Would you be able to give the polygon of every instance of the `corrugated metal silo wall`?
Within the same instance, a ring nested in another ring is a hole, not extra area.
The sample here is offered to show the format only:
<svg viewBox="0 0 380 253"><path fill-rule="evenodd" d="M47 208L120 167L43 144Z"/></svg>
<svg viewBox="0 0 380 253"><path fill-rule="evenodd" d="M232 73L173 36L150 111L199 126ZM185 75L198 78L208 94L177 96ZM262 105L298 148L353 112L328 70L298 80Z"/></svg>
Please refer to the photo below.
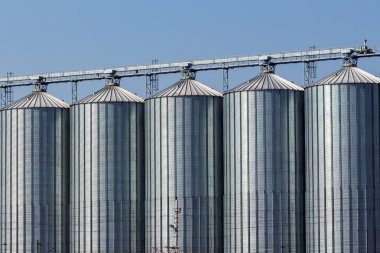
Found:
<svg viewBox="0 0 380 253"><path fill-rule="evenodd" d="M71 168L71 203L70 252L144 252L144 246L144 115L143 103L90 103L71 106L71 149L72 155Z"/></svg>
<svg viewBox="0 0 380 253"><path fill-rule="evenodd" d="M225 187L224 206L224 238L225 252L304 252L304 122L303 91L283 90L270 90L268 91L250 91L227 93L224 97L224 168Z"/></svg>
<svg viewBox="0 0 380 253"><path fill-rule="evenodd" d="M68 187L69 173L69 109L53 108L36 108L32 109L19 109L5 110L1 112L1 176L1 232L0 243L2 252L37 252L37 239L40 243L40 252L68 252L68 211L69 191Z"/></svg>
<svg viewBox="0 0 380 253"><path fill-rule="evenodd" d="M175 245L175 235L169 226L174 223L175 196L177 197L179 205L182 211L179 217L179 240L180 252L223 252L223 222L222 211L223 179L222 109L222 98L207 96L185 96L181 97L165 97L152 99L145 101L146 134L146 252L154 252L153 247L161 249L166 246Z"/></svg>
<svg viewBox="0 0 380 253"><path fill-rule="evenodd" d="M380 114L379 85L364 84L342 85L335 84L312 87L306 89L306 157L307 165L306 178L307 182L306 205L307 252L380 252L380 155L379 118Z"/></svg>

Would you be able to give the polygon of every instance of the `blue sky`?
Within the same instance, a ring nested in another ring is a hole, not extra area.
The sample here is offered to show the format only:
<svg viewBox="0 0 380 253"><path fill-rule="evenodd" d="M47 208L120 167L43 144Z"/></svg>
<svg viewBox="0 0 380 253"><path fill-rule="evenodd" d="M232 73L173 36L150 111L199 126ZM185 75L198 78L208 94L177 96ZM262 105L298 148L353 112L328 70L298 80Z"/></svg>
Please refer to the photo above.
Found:
<svg viewBox="0 0 380 253"><path fill-rule="evenodd" d="M314 0L292 0L252 1L198 0L189 1L177 0L141 1L111 0L104 1L94 0L22 0L3 0L1 4L0 27L1 31L0 54L0 75L4 76L9 71L13 71L16 75L144 64L150 63L152 59L157 59L161 62L188 60L305 50L311 45L315 45L319 48L328 48L361 45L366 37L370 45L380 49L380 0ZM277 66L277 73L287 79L299 83L303 83L303 65ZM218 90L222 90L222 73L218 71L197 73L198 80ZM230 72L230 85L234 86L259 73L257 68L241 70L237 69ZM142 96L145 96L145 78L140 78L122 79L122 86ZM71 90L68 84L49 86L49 92L67 101L71 102ZM380 59L360 59L359 67L380 76ZM105 82L80 83L78 96L82 97L102 87ZM341 62L318 63L318 78L339 68ZM177 80L180 75L160 76L160 88L164 88ZM15 89L15 99L29 92L31 87Z"/></svg>

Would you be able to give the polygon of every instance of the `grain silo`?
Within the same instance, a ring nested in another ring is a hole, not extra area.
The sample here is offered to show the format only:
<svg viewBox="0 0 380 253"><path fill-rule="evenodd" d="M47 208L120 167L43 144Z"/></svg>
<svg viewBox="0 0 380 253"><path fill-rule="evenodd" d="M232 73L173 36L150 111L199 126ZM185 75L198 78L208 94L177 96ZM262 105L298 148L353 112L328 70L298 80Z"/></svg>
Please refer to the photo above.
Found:
<svg viewBox="0 0 380 253"><path fill-rule="evenodd" d="M304 252L304 109L303 105L304 93L302 88L280 77L273 72L274 68L268 65L263 67L260 74L248 81L226 92L224 96L224 200L224 244L226 253L243 252Z"/></svg>
<svg viewBox="0 0 380 253"><path fill-rule="evenodd" d="M121 88L117 79L110 79L105 87L91 95L75 103L71 108L71 184L70 252L144 252L144 114L143 99Z"/></svg>
<svg viewBox="0 0 380 253"><path fill-rule="evenodd" d="M0 151L1 159L0 167L1 193L1 229L0 246L2 252L26 253L33 252L68 252L68 241L69 163L69 105L48 94L44 88L36 86L35 91L2 109L0 121L1 131Z"/></svg>
<svg viewBox="0 0 380 253"><path fill-rule="evenodd" d="M380 124L380 94L379 87L380 79L356 67L355 61L346 61L341 69L310 85L305 88L306 134L306 237L307 252L380 252L380 206L379 202L380 190Z"/></svg>
<svg viewBox="0 0 380 253"><path fill-rule="evenodd" d="M146 140L146 252L155 252L154 248L161 250L165 250L167 246L176 246L175 219L175 203L177 198L180 210L178 240L179 252L187 253L192 252L223 252L223 225L222 210L223 178L222 109L222 94L196 81L189 72L178 82L164 90L146 99L145 106Z"/></svg>

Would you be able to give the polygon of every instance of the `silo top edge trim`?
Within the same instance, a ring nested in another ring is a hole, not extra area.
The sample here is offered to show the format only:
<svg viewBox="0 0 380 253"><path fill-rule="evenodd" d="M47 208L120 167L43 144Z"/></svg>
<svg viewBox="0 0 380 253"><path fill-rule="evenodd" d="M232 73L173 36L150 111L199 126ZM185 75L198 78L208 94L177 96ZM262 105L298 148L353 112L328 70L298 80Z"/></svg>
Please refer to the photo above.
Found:
<svg viewBox="0 0 380 253"><path fill-rule="evenodd" d="M79 103L75 103L70 105L70 107L72 107L76 106L90 104L88 105L93 104L142 104L143 106L144 102L145 101L140 102L139 100L139 102L127 101L100 101L98 102L93 102Z"/></svg>
<svg viewBox="0 0 380 253"><path fill-rule="evenodd" d="M308 85L304 88L310 88L310 87L326 85L349 84L380 84L380 78L377 77L359 68L351 66L347 66L338 70L314 83Z"/></svg>
<svg viewBox="0 0 380 253"><path fill-rule="evenodd" d="M273 73L262 73L249 80L227 91L223 94L246 91L254 91L275 90L287 90L304 91L303 88L287 80Z"/></svg>
<svg viewBox="0 0 380 253"><path fill-rule="evenodd" d="M315 87L330 86L336 86L343 85L341 86L356 85L380 85L380 83L333 83L331 84L325 84L311 85L305 86L305 90Z"/></svg>
<svg viewBox="0 0 380 253"><path fill-rule="evenodd" d="M149 97L144 100L145 102L151 100L157 99L174 98L184 98L201 97L208 97L219 98L223 99L223 95L221 96L202 95L180 95L176 96L169 96L157 97L151 98Z"/></svg>
<svg viewBox="0 0 380 253"><path fill-rule="evenodd" d="M191 79L181 79L181 80L172 85L165 89L145 99L145 101L148 100L157 98L170 97L179 97L202 96L206 96L223 97L222 93L219 92L195 80Z"/></svg>
<svg viewBox="0 0 380 253"><path fill-rule="evenodd" d="M247 92L297 92L304 93L304 89L300 90L288 89L262 89L260 90L250 90L232 91L227 91L223 93L223 97L224 96L231 94L242 93Z"/></svg>
<svg viewBox="0 0 380 253"><path fill-rule="evenodd" d="M19 110L25 110L42 109L55 109L70 110L70 107L23 107L25 108L19 107L21 108L4 108L0 109L0 112L4 111Z"/></svg>

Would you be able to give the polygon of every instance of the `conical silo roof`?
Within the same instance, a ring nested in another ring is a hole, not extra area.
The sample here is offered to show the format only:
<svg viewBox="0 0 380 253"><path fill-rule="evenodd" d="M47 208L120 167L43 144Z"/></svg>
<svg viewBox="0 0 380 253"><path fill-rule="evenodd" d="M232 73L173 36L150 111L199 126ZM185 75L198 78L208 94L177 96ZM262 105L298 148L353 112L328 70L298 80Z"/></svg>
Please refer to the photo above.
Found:
<svg viewBox="0 0 380 253"><path fill-rule="evenodd" d="M237 92L247 91L268 90L294 90L303 91L303 88L277 75L272 72L264 72L245 82L238 86L227 91L226 93Z"/></svg>
<svg viewBox="0 0 380 253"><path fill-rule="evenodd" d="M191 96L217 96L221 97L222 95L221 93L191 78L184 78L179 81L165 89L147 98L147 100L156 98L165 97Z"/></svg>
<svg viewBox="0 0 380 253"><path fill-rule="evenodd" d="M345 84L380 84L380 78L377 77L357 67L353 66L345 66L343 67L337 71L321 79L320 80L309 85L307 87L319 86L322 85Z"/></svg>
<svg viewBox="0 0 380 253"><path fill-rule="evenodd" d="M34 91L30 94L18 100L3 108L3 110L19 109L32 108L69 108L69 104L68 104L57 98L49 94L44 90L38 90Z"/></svg>
<svg viewBox="0 0 380 253"><path fill-rule="evenodd" d="M107 85L103 88L96 92L76 102L75 104L96 103L120 102L133 102L142 103L144 100L138 96L122 88L115 84L113 85Z"/></svg>

